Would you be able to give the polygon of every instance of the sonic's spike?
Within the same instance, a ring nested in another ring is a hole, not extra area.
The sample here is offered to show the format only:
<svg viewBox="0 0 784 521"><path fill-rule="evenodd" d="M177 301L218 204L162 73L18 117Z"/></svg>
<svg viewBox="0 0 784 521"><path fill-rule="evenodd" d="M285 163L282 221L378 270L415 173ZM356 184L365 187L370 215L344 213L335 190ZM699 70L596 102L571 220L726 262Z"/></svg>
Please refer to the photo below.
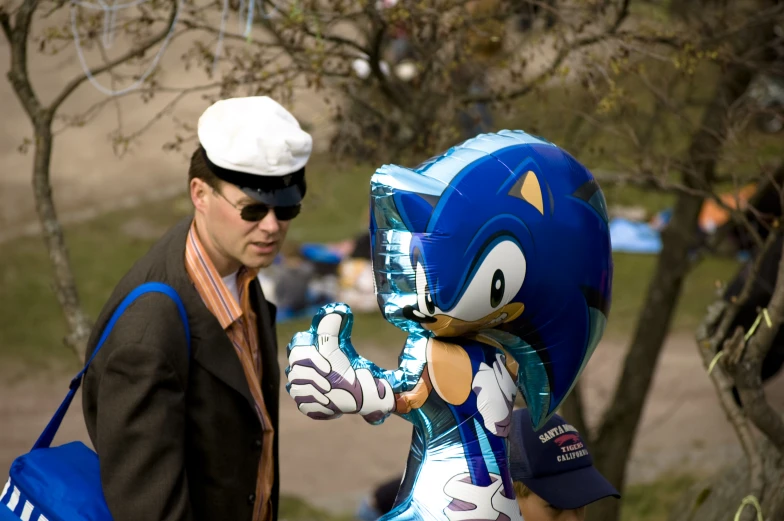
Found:
<svg viewBox="0 0 784 521"><path fill-rule="evenodd" d="M609 222L606 202L597 182L593 178L579 187L573 194L573 196L588 203L602 218L605 222Z"/></svg>
<svg viewBox="0 0 784 521"><path fill-rule="evenodd" d="M393 198L397 212L408 230L415 233L424 233L432 213L434 204L437 204L438 198L434 196L403 191L399 191L394 194Z"/></svg>

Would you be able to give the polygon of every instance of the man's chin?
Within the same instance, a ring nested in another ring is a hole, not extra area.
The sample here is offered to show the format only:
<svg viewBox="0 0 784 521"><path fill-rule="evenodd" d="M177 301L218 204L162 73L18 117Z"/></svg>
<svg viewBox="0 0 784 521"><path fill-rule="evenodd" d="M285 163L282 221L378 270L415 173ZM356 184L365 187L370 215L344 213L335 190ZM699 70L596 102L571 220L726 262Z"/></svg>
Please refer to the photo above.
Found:
<svg viewBox="0 0 784 521"><path fill-rule="evenodd" d="M262 269L266 268L270 266L275 262L276 254L269 254L267 255L256 255L250 256L244 260L243 264L248 268L253 269Z"/></svg>

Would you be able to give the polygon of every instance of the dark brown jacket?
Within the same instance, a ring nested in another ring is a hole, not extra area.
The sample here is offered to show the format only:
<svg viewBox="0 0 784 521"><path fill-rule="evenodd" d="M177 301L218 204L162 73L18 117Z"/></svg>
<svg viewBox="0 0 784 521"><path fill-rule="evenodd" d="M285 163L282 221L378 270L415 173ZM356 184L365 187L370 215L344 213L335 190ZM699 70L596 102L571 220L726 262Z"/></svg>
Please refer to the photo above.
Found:
<svg viewBox="0 0 784 521"><path fill-rule="evenodd" d="M172 228L121 280L99 316L87 349L90 356L110 315L128 293L146 281L166 282L176 290L187 309L192 341L189 361L183 326L173 300L160 293L144 294L122 315L85 375L83 390L83 410L88 431L99 458L105 497L115 521L240 521L251 520L259 458L261 454L262 432L242 366L227 335L205 305L188 277L184 262L185 242L191 221L189 217ZM275 430L278 426L280 371L277 359L277 344L274 327L275 307L265 301L258 280L251 285L251 301L259 319L259 342L263 362L262 390ZM277 436L274 437L275 481L273 492L273 517L277 519L278 485Z"/></svg>

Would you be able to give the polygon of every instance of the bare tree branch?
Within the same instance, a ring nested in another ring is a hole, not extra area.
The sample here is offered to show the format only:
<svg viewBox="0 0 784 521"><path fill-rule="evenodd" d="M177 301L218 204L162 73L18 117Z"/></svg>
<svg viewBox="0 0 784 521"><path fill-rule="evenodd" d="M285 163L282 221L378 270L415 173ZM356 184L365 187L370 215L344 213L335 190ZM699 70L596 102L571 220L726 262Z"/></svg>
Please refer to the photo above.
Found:
<svg viewBox="0 0 784 521"><path fill-rule="evenodd" d="M184 89L181 89L179 93L141 127L130 134L120 136L123 142L128 143L139 137L165 116L172 114L173 110L180 101L188 95L197 92L211 90L220 87L221 81Z"/></svg>
<svg viewBox="0 0 784 521"><path fill-rule="evenodd" d="M741 34L751 29L757 29L766 27L771 21L784 12L784 3L778 2L778 4L769 6L770 7L744 12L745 16L728 19L729 23L737 22L732 26L723 31L717 32L704 40L709 47L725 42L729 39L736 38ZM760 47L752 47L739 54L743 56L757 51Z"/></svg>
<svg viewBox="0 0 784 521"><path fill-rule="evenodd" d="M710 370L709 376L716 390L720 404L736 434L746 457L749 467L749 474L751 478L750 491L756 497L760 496L764 483L764 467L760 452L750 425L745 415L735 402L732 393L734 383L714 361L716 350L713 346L719 335L714 335L712 339L708 338L709 332L726 311L727 303L721 300L711 307L697 335L697 346L705 369ZM734 343L743 342L743 331L739 328L731 338L724 342L724 350L729 349ZM750 276L749 281L754 281Z"/></svg>
<svg viewBox="0 0 784 521"><path fill-rule="evenodd" d="M755 416L749 415L749 406L757 409L755 415L764 415L772 412L763 408L768 405L761 388L760 376L762 359L769 348L775 332L767 338L761 339L769 341L763 352L751 353L752 363L741 364L746 346L743 329L739 327L728 339L729 327L734 321L741 306L745 305L751 295L754 284L759 275L765 256L775 243L778 235L772 231L768 236L753 263L739 295L728 303L722 298L710 306L707 315L696 332L698 350L716 390L721 405L737 436L746 456L750 474L749 493L761 499L765 487L764 464L761 453L750 426L749 417L754 421ZM757 376L749 378L757 389L747 389L745 393L741 392L741 399L744 405L742 410L736 403L731 390L739 384L738 376L747 376L752 372ZM719 345L723 345L721 353L717 355ZM771 417L781 421L774 412ZM776 284L779 291L784 285ZM780 262L779 273L784 264ZM755 401L762 402L761 408ZM777 427L772 425L774 432ZM750 514L744 514L748 519Z"/></svg>
<svg viewBox="0 0 784 521"><path fill-rule="evenodd" d="M50 112L54 113L65 100L84 82L88 80L90 76L94 77L112 69L132 59L143 56L145 52L158 43L165 39L169 33L176 19L178 11L178 0L172 0L172 10L167 25L159 33L117 58L111 61L82 74L68 82L61 92L57 95L48 108Z"/></svg>
<svg viewBox="0 0 784 521"><path fill-rule="evenodd" d="M336 35L319 33L314 32L308 27L306 22L303 22L300 26L301 31L308 36L328 42L346 46L356 50L361 53L365 54L369 54L367 49L360 44L350 39Z"/></svg>
<svg viewBox="0 0 784 521"><path fill-rule="evenodd" d="M662 106L669 109L669 113L675 115L680 122L687 126L687 128L693 129L692 121L688 117L683 111L682 107L678 106L676 100L671 96L671 92L678 77L674 75L672 79L668 84L665 91L663 92L655 86L644 72L635 75L646 87L650 93L654 95L657 106ZM656 118L651 119L655 121Z"/></svg>
<svg viewBox="0 0 784 521"><path fill-rule="evenodd" d="M41 15L42 20L43 19L47 19L48 18L54 13L65 5L66 1L67 0L57 0L57 1L53 7Z"/></svg>
<svg viewBox="0 0 784 521"><path fill-rule="evenodd" d="M781 417L770 405L764 394L760 375L762 363L784 319L784 263L780 260L776 284L767 308L768 312L766 318L752 335L744 350L742 345L736 345L736 352L729 356L725 365L734 378L746 413L755 425L767 437L780 453L784 456L784 422ZM784 249L780 258L784 260Z"/></svg>
<svg viewBox="0 0 784 521"><path fill-rule="evenodd" d="M623 46L627 42L632 41L645 45L643 46L661 45L673 49L677 49L681 48L683 43L681 39L676 36L652 35L645 34L635 31L622 31L617 33L617 37ZM643 49L646 47L638 48L639 49Z"/></svg>
<svg viewBox="0 0 784 521"><path fill-rule="evenodd" d="M272 49L281 47L281 45L262 41L257 39L249 40L247 36L239 33L224 31L221 36L225 40L231 40L243 43L245 45L253 46L257 48L270 48ZM220 29L207 24L188 19L179 20L179 24L186 28L188 30L195 30L216 35L221 34ZM163 19L158 20L163 21Z"/></svg>
<svg viewBox="0 0 784 521"><path fill-rule="evenodd" d="M12 37L13 31L10 22L10 18L8 14L3 7L0 7L0 27L2 27L3 32L8 42L12 44Z"/></svg>
<svg viewBox="0 0 784 521"><path fill-rule="evenodd" d="M628 174L617 173L597 170L592 173L602 185L613 185L632 186L643 189L669 193L681 193L701 197L710 197L710 192L695 188L689 187L683 184L663 180L662 178L649 172L644 173L640 172Z"/></svg>
<svg viewBox="0 0 784 521"><path fill-rule="evenodd" d="M611 185L626 185L648 190L654 190L667 193L680 193L699 197L711 200L729 214L732 221L743 226L752 238L756 246L761 247L764 241L757 230L753 226L749 219L745 216L739 204L733 207L728 204L713 190L703 189L689 186L667 180L648 171L641 170L636 173L628 174L611 173L600 171L595 172L596 178L604 184Z"/></svg>
<svg viewBox="0 0 784 521"><path fill-rule="evenodd" d="M14 26L11 30L7 19L3 24L4 33L10 30L11 66L8 77L24 109L34 124L39 121L40 113L42 109L38 98L29 81L27 53L27 40L32 21L33 15L38 5L38 0L25 0L16 13Z"/></svg>
<svg viewBox="0 0 784 521"><path fill-rule="evenodd" d="M618 12L614 21L607 30L599 34L580 38L561 48L549 67L520 88L504 94L492 94L470 95L465 96L460 100L464 103L481 103L506 101L521 97L526 95L555 75L565 60L576 50L587 47L614 37L617 30L627 17L630 0L623 0Z"/></svg>

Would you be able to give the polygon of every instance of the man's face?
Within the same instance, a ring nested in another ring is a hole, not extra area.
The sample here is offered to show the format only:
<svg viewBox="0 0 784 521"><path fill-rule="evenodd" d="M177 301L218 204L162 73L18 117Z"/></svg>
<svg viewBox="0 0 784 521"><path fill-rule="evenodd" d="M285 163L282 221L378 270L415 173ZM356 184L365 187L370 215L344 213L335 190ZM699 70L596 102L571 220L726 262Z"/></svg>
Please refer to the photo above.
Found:
<svg viewBox="0 0 784 521"><path fill-rule="evenodd" d="M578 509L568 510L561 510L551 505L543 499L532 492L530 492L528 496L524 497L517 496L517 501L520 507L524 521L584 521L586 508L582 507Z"/></svg>
<svg viewBox="0 0 784 521"><path fill-rule="evenodd" d="M245 194L237 187L221 181L218 191L214 190L200 179L194 179L191 184L191 195L196 211L196 224L201 240L210 253L212 260L221 276L225 276L244 266L255 269L266 267L272 264L282 245L291 221L279 221L273 210L268 211L261 221L251 222L243 220L240 215L241 209L246 205L258 203Z"/></svg>

